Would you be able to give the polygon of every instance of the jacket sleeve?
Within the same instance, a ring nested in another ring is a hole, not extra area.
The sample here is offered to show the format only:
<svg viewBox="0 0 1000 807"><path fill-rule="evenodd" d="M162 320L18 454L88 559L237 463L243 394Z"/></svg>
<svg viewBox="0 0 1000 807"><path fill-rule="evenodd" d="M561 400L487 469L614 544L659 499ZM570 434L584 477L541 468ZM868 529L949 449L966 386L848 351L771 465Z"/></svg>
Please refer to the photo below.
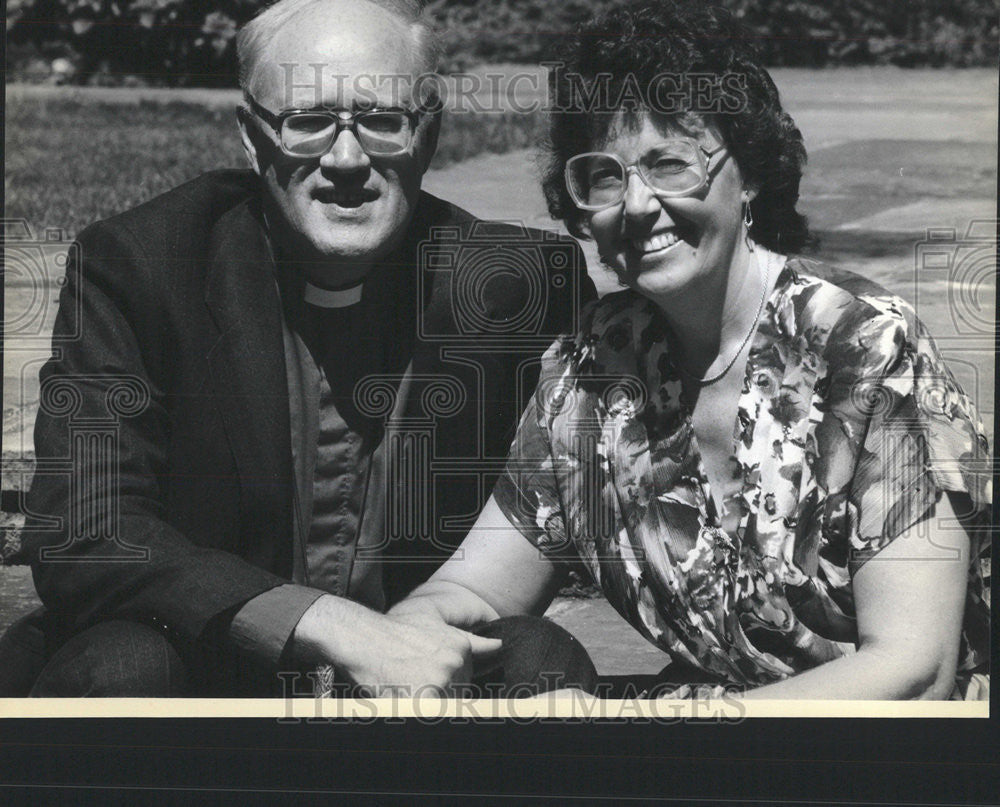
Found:
<svg viewBox="0 0 1000 807"><path fill-rule="evenodd" d="M40 371L40 405L35 427L37 467L26 503L29 512L22 540L21 559L32 564L36 588L43 603L73 631L107 618L126 618L154 624L183 647L197 641L212 619L287 581L227 552L195 545L166 521L165 506L170 420L165 397L162 367L154 374L147 367L158 363L170 345L148 342L170 340L165 327L156 328L162 313L165 280L152 280L156 269L135 237L123 228L100 223L84 231L79 238L79 264L69 265L54 328L53 355Z"/></svg>

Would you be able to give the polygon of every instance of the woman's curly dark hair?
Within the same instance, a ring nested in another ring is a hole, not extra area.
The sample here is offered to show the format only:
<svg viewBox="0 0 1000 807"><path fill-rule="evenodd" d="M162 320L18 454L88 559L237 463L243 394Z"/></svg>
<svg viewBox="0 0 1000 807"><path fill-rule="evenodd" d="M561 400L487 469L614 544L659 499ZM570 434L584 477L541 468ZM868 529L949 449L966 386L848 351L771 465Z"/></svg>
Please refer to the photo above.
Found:
<svg viewBox="0 0 1000 807"><path fill-rule="evenodd" d="M806 219L795 210L806 153L800 132L780 103L779 94L768 72L759 64L756 45L749 31L726 10L693 0L643 0L615 7L583 24L558 68L550 72L550 99L553 103L549 136L543 156L543 188L551 215L564 221L572 234L585 238L584 215L573 203L564 184L564 167L570 156L591 150L606 137L616 116L594 108L595 99L618 99L617 110L635 119L642 112L629 89L654 87L663 75L682 77L692 85L707 75L714 84L711 121L717 126L746 183L758 191L751 204L753 240L773 250L787 254L799 252L810 240ZM706 109L691 99L705 97L681 94L675 110L678 120Z"/></svg>

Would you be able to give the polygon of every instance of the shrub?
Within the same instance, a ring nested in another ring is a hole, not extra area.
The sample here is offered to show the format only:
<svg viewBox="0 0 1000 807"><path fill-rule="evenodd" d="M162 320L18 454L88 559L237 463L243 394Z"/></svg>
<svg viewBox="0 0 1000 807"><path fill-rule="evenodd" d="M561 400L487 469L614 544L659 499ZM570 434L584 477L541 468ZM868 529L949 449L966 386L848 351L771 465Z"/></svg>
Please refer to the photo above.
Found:
<svg viewBox="0 0 1000 807"><path fill-rule="evenodd" d="M892 64L906 66L995 66L998 56L998 0L716 0L729 9L759 35L766 63L776 66L822 66L840 64ZM442 24L449 67L460 68L482 62L537 62L559 50L559 45L589 14L625 0L565 0L558 5L542 0L433 0L428 4Z"/></svg>
<svg viewBox="0 0 1000 807"><path fill-rule="evenodd" d="M81 0L10 0L8 7L8 36L15 55L28 43L49 60L71 54L78 82L121 83L126 74L152 85L234 86L236 82L234 37L237 28L271 0ZM994 66L998 58L998 0L719 0L758 33L767 63L777 66L821 66L839 64L891 64L905 66ZM428 5L443 33L447 68L455 70L482 63L536 63L553 54L581 21L595 11L624 0L564 0L558 4L545 0L429 0ZM13 75L25 73L13 64Z"/></svg>
<svg viewBox="0 0 1000 807"><path fill-rule="evenodd" d="M71 47L76 68L76 80L81 83L120 84L126 75L136 77L146 84L173 86L232 86L236 85L235 35L237 28L266 4L263 0L214 0L210 5L192 0L20 0L13 11L8 10L8 35L13 44L32 43L43 53L50 54L66 46Z"/></svg>

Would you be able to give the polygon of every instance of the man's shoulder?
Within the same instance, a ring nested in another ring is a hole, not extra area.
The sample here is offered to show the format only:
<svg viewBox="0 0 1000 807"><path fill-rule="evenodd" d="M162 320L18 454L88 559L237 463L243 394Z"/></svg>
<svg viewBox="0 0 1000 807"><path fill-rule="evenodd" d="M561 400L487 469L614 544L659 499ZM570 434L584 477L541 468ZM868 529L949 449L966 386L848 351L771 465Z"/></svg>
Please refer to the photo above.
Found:
<svg viewBox="0 0 1000 807"><path fill-rule="evenodd" d="M252 171L245 169L222 169L206 173L130 209L95 223L80 233L84 240L95 231L124 233L143 245L149 252L174 251L185 242L209 234L220 219L234 209L257 197L259 193L258 179Z"/></svg>
<svg viewBox="0 0 1000 807"><path fill-rule="evenodd" d="M426 192L421 192L421 221L425 227L430 227L432 237L447 239L453 237L477 246L483 243L501 244L536 243L557 243L578 248L578 243L572 237L551 230L528 226L523 222L515 220L498 220L481 218L453 203Z"/></svg>
<svg viewBox="0 0 1000 807"><path fill-rule="evenodd" d="M424 325L432 331L487 336L519 335L549 342L558 335L575 329L581 307L597 296L587 271L581 246L571 237L516 222L480 219L460 207L426 193L421 198L419 225L423 238L417 248L418 261L432 287L431 302L424 316Z"/></svg>

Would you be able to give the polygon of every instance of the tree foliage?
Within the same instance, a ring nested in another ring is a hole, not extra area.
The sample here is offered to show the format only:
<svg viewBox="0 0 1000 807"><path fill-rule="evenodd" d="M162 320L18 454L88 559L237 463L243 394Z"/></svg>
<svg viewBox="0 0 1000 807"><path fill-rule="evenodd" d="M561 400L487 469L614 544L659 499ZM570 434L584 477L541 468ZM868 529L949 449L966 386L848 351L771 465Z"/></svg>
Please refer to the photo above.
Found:
<svg viewBox="0 0 1000 807"><path fill-rule="evenodd" d="M50 59L60 56L71 60L77 81L117 80L129 75L147 84L229 86L235 83L234 39L237 28L270 0L81 0L8 0L8 37L14 51L29 44L35 53ZM1000 0L719 0L757 32L766 61L775 66L821 66L841 64L891 64L905 66L993 66L998 59ZM582 19L618 0L431 0L427 2L443 34L447 68L458 69L482 63L536 63L556 53Z"/></svg>
<svg viewBox="0 0 1000 807"><path fill-rule="evenodd" d="M766 62L774 66L823 66L839 64L891 64L903 66L994 66L998 57L1000 2L996 0L718 0L757 33ZM446 50L454 67L482 62L536 62L558 51L559 45L585 17L622 0L565 0L559 4L544 0L432 0L428 3L444 26Z"/></svg>
<svg viewBox="0 0 1000 807"><path fill-rule="evenodd" d="M262 0L213 0L209 3L192 0L21 0L8 9L8 39L13 46L32 44L43 56L68 56L76 67L76 80L116 83L128 76L152 85L232 86L236 83L235 36L238 26L256 14L267 3Z"/></svg>

